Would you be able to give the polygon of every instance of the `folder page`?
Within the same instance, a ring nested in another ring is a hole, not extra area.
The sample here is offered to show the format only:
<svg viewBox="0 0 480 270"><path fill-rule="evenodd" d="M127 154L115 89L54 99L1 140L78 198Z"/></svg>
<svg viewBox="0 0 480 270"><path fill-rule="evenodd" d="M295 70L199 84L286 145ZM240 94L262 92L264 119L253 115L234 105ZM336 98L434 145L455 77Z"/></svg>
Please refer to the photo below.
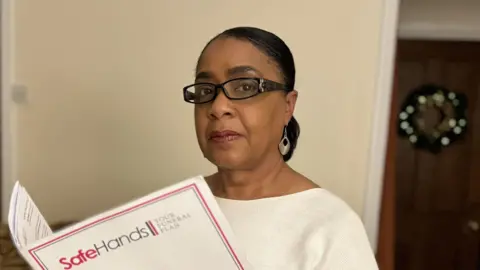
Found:
<svg viewBox="0 0 480 270"><path fill-rule="evenodd" d="M251 269L245 264L241 250L227 221L203 177L197 176L168 187L88 219L52 234L38 210L21 185L17 184L12 195L10 228L14 237L18 238L18 248L24 257L34 269L42 270L71 269L75 270L94 269L104 269L129 270L133 269L152 270L229 269ZM38 213L31 216L36 217L34 233L30 232L32 218L25 218L25 212ZM23 203L31 207L22 207Z"/></svg>
<svg viewBox="0 0 480 270"><path fill-rule="evenodd" d="M9 226L13 241L17 248L24 247L34 242L44 238L52 234L52 231L47 222L23 186L22 186L17 182L14 186L11 198L8 220Z"/></svg>

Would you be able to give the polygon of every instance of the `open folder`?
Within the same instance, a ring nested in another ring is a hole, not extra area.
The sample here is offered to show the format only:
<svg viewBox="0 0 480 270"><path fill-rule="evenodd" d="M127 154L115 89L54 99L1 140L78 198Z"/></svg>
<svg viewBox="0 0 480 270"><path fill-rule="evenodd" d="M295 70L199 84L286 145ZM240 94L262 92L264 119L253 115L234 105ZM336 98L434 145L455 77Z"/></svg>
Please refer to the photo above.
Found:
<svg viewBox="0 0 480 270"><path fill-rule="evenodd" d="M103 269L130 270L135 269L150 270L171 270L216 269L222 270L239 269L250 269L246 265L232 231L203 177L198 176L168 187L83 221L54 233L26 190L17 182L12 192L8 221L13 240L18 250L33 269L44 270L66 270Z"/></svg>

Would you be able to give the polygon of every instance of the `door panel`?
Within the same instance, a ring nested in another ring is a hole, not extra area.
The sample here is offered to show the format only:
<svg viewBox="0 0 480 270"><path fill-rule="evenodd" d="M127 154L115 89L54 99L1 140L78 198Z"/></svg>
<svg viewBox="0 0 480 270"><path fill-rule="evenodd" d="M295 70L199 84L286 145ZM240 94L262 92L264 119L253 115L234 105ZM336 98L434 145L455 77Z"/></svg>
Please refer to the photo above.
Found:
<svg viewBox="0 0 480 270"><path fill-rule="evenodd" d="M468 128L464 139L451 145L438 154L434 154L413 148L409 141L397 136L396 171L396 234L396 270L477 270L479 247L478 231L472 229L472 222L480 222L480 43L432 41L399 41L397 49L397 67L398 77L397 88L398 102L394 105L399 113L401 104L413 89L425 83L434 83L464 94L468 97Z"/></svg>

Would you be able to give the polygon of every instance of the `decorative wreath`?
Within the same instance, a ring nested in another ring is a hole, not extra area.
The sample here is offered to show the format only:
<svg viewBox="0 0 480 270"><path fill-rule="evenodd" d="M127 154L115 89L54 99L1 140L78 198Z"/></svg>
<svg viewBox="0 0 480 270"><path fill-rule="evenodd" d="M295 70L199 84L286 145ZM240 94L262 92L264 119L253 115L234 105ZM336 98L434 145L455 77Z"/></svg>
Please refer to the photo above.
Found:
<svg viewBox="0 0 480 270"><path fill-rule="evenodd" d="M427 150L433 153L438 153L444 148L462 138L465 133L467 126L467 99L465 95L448 90L441 86L430 84L420 86L412 91L403 102L400 113L398 115L398 131L400 136L407 138L414 147ZM429 121L427 114L438 114L438 121Z"/></svg>

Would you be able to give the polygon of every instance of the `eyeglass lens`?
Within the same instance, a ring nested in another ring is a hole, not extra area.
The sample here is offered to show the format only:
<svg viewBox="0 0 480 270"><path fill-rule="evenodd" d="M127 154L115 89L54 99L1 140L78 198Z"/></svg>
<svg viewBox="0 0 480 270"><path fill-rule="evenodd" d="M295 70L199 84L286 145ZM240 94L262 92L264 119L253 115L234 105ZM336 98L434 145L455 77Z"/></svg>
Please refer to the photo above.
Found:
<svg viewBox="0 0 480 270"><path fill-rule="evenodd" d="M223 87L224 87L226 96L231 99L243 99L251 97L256 95L259 91L259 84L257 80L253 79L240 79L236 80L232 80L224 84ZM203 103L208 102L214 99L216 95L217 91L222 90L218 86L208 83L198 83L186 89L186 94L187 98L190 102L197 103Z"/></svg>

